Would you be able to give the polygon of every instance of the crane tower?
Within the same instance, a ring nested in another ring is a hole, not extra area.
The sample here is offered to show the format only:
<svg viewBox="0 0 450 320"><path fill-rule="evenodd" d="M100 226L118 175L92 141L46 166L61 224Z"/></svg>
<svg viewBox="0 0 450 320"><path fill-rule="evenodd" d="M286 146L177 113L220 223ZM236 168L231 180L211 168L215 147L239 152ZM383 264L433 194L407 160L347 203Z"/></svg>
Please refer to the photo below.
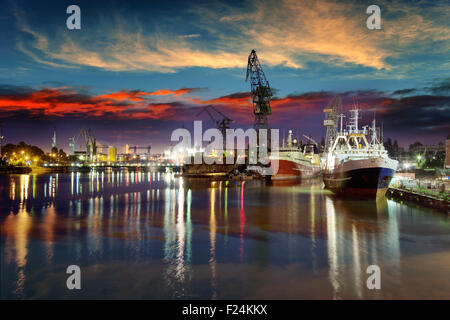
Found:
<svg viewBox="0 0 450 320"><path fill-rule="evenodd" d="M342 101L339 95L335 95L331 101L328 104L324 110L325 116L324 125L327 129L326 133L325 146L325 152L329 149L332 143L335 139L337 135L338 121L341 114L343 110L342 107Z"/></svg>
<svg viewBox="0 0 450 320"><path fill-rule="evenodd" d="M261 65L256 54L256 50L252 50L248 58L247 72L246 77L246 82L250 76L252 98L253 112L255 116L254 123L254 127L256 130L263 129L268 129L268 115L272 115L271 114L270 100L273 94L272 93L269 83L266 78Z"/></svg>

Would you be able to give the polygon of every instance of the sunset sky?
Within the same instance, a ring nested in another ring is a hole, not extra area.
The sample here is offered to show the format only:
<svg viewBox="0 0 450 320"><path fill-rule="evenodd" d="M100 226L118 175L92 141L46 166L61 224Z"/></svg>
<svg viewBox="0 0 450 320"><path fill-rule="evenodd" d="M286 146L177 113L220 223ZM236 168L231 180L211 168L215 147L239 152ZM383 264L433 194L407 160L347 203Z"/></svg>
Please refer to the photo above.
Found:
<svg viewBox="0 0 450 320"><path fill-rule="evenodd" d="M190 128L202 106L212 104L235 121L234 127L249 128L253 122L249 83L244 82L248 55L255 48L274 93L270 127L311 135L318 140L324 137L323 109L335 94L340 94L347 108L356 98L364 112L362 123L372 121L374 111L379 122L383 121L385 137L396 139L405 147L415 141L432 144L444 141L450 130L450 5L448 1L304 1L297 0L249 1L19 1L0 1L0 120L3 124L4 144L24 141L49 150L54 126L58 131L57 145L69 152L69 137L77 135L81 128L91 128L101 144L118 146L121 152L125 144L144 146L151 144L156 152L169 145L171 131L182 126ZM69 30L66 26L66 7L76 3L81 9L81 30ZM366 7L376 3L381 9L381 30L369 30L366 26ZM203 114L204 127L212 127L213 123Z"/></svg>

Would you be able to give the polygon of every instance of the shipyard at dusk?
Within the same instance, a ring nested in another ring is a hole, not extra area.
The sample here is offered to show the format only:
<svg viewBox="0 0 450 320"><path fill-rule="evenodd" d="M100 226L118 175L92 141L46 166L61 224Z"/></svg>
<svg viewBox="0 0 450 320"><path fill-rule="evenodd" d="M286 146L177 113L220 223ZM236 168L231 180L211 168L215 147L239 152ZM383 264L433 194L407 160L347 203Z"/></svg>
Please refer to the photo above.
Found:
<svg viewBox="0 0 450 320"><path fill-rule="evenodd" d="M105 299L190 300L173 308L173 315L223 317L233 314L278 315L273 300L450 300L450 67L448 59L450 47L449 4L445 1L294 1L77 1L16 1L1 1L0 68L0 299L5 300ZM205 304L205 300L253 300L252 304L233 305Z"/></svg>

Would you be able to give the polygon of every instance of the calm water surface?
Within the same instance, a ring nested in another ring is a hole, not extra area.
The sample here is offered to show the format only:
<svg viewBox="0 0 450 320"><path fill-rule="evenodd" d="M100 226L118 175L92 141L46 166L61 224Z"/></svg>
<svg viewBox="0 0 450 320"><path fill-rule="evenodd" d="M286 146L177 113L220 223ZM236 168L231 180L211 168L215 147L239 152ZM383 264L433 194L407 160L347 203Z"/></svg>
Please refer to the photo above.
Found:
<svg viewBox="0 0 450 320"><path fill-rule="evenodd" d="M1 299L78 299L82 298L191 299L361 299L422 298L450 299L450 219L442 213L389 200L374 202L338 200L322 189L321 181L270 184L260 181L234 182L216 182L178 178L171 174L118 171L41 175L0 175L0 208L1 244L0 261ZM69 291L66 287L66 267L73 264L81 266L82 289ZM366 268L374 264L381 267L381 290L368 290Z"/></svg>

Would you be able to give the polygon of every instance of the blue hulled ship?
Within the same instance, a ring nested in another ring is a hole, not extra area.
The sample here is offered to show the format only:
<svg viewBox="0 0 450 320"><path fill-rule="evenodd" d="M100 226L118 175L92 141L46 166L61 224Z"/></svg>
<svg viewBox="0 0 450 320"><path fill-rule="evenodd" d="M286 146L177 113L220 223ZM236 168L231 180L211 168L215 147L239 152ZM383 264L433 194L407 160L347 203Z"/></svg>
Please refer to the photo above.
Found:
<svg viewBox="0 0 450 320"><path fill-rule="evenodd" d="M398 165L398 161L389 158L387 151L378 138L377 129L374 118L371 128L367 126L362 129L358 128L359 111L356 106L354 109L350 110L351 114L347 128L343 131L343 114L340 115L341 128L325 154L323 176L325 187L334 193L341 196L369 198L375 199L384 196L387 190ZM367 140L370 135L370 142Z"/></svg>

